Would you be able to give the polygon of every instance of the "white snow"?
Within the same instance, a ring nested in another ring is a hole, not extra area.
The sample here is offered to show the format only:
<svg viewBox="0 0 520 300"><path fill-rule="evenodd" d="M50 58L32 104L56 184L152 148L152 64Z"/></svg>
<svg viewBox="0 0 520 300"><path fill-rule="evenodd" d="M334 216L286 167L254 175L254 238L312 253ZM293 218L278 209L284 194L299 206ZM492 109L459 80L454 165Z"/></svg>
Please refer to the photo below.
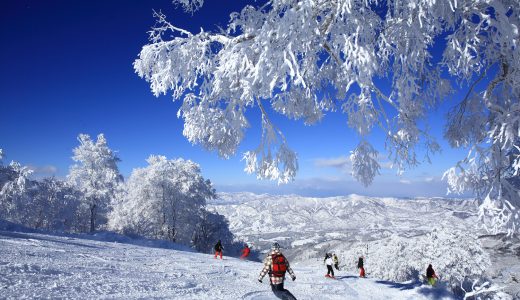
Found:
<svg viewBox="0 0 520 300"><path fill-rule="evenodd" d="M105 235L87 236L54 235L28 232L0 231L0 290L1 298L12 299L45 298L64 298L85 299L102 298L119 299L154 298L177 299L277 299L272 295L266 277L263 284L257 282L257 277L262 267L262 263L241 260L224 256L224 260L214 259L213 255L191 252L170 244L141 240L135 241L109 234ZM294 264L293 267L297 277L296 282L288 281L285 286L299 299L434 299L452 299L451 295L443 289L437 289L413 284L386 282L375 279L360 279L348 272L338 272L337 280L325 279L323 267Z"/></svg>
<svg viewBox="0 0 520 300"><path fill-rule="evenodd" d="M324 249L334 247L335 244L372 241L391 236L395 234L404 237L413 237L431 232L432 226L456 229L479 233L475 227L477 223L477 202L473 200L434 198L400 199L396 198L381 198L353 195L342 197L316 198L293 195L259 195L248 193L220 193L218 199L209 202L209 208L225 216L230 222L230 228L233 233L246 242L253 242L261 248L269 247L268 242L276 240L283 246L294 248L295 252L310 242Z"/></svg>
<svg viewBox="0 0 520 300"><path fill-rule="evenodd" d="M286 287L299 299L453 299L450 289L443 286L432 288L417 283L384 281L372 274L377 257L375 246L382 244L388 236L396 236L412 242L432 232L429 224L478 232L475 228L477 204L474 200L373 198L354 195L346 197L308 198L297 196L278 196L239 193L235 194L220 194L220 199L211 202L208 208L223 214L229 219L231 231L241 240L253 246L253 252L265 252L273 241L280 242L297 276L296 282L288 281ZM243 261L225 256L223 261L214 258L212 254L197 253L187 247L162 241L134 239L110 233L98 233L94 235L45 234L31 231L6 222L0 223L0 299L55 298L91 299L96 298L135 299L139 298L190 299L274 299L266 278L261 285L256 279L262 267L261 262ZM492 266L488 273L493 281L506 285L505 291L512 295L518 295L517 283L519 271L518 255L520 248L518 240L505 242L494 236L484 237L486 250L492 253ZM354 256L341 249L355 249L366 244L374 245L366 262L369 279L358 279ZM322 253L336 249L342 270L336 273L338 280L326 279Z"/></svg>
<svg viewBox="0 0 520 300"><path fill-rule="evenodd" d="M409 199L369 197L357 195L340 197L316 198L293 195L277 195L242 193L220 193L219 198L210 202L209 208L227 217L230 221L230 230L242 241L252 243L258 248L265 249L270 246L264 240L277 241L286 248L285 252L292 262L306 265L313 264L320 265L325 252L335 252L339 257L340 267L352 273L357 272L356 265L358 255L368 255L369 259L365 263L368 273L391 274L395 278L399 272L392 269L398 266L404 270L409 263L422 274L428 263L423 260L430 260L444 278L458 276L459 271L468 274L486 266L486 253L479 253L473 246L480 241L484 242L485 251L489 254L491 266L482 274L502 288L510 295L520 296L520 290L517 286L520 275L520 243L518 239L507 242L497 241L500 237L481 237L476 240L466 239L483 235L485 231L478 229L478 202L473 199L433 198L417 198ZM424 244L425 248L431 247L436 239L428 238L434 229L442 231L437 233L451 241L426 255L413 253L415 245ZM398 245L400 240L407 246L407 251L386 247L390 244ZM454 259L454 253L459 251L462 257L472 257L467 260ZM445 265L452 262L461 265L458 271ZM460 240L451 240L458 235ZM392 253L386 251L399 251Z"/></svg>

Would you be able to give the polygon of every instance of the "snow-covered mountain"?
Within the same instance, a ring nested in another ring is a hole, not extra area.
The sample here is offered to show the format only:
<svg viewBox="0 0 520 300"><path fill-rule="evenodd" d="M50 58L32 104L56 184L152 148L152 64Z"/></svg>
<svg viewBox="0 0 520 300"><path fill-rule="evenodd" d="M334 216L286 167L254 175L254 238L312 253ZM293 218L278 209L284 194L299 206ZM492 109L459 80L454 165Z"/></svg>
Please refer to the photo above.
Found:
<svg viewBox="0 0 520 300"><path fill-rule="evenodd" d="M231 231L246 242L256 245L259 249L268 249L270 243L277 241L292 253L294 258L298 258L298 253L307 252L309 248L316 249L319 254L340 244L364 243L395 235L411 237L431 232L432 227L446 227L476 232L477 216L477 204L475 200L450 199L446 198L418 198L414 199L380 198L353 195L342 197L319 198L303 197L295 195L276 195L244 193L221 193L218 198L210 203L210 207L229 219Z"/></svg>
<svg viewBox="0 0 520 300"><path fill-rule="evenodd" d="M52 235L30 232L0 231L0 298L7 299L200 299L276 299L272 294L266 278L262 284L256 280L262 266L261 262L241 261L235 258L214 259L212 255L196 253L175 245L143 240L133 240L111 234L100 234L93 236ZM453 299L452 295L443 288L432 288L410 283L397 283L372 279L359 279L354 274L344 273L335 280L324 278L321 269L297 264L292 265L298 279L286 283L286 287L299 299Z"/></svg>

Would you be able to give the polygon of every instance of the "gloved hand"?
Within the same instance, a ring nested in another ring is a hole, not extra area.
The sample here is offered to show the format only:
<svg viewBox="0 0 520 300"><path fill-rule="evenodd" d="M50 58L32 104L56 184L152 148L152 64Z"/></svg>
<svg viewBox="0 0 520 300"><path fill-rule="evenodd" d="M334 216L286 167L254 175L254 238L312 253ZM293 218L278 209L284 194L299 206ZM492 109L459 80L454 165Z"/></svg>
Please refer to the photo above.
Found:
<svg viewBox="0 0 520 300"><path fill-rule="evenodd" d="M292 280L295 281L296 277L297 276L292 276Z"/></svg>
<svg viewBox="0 0 520 300"><path fill-rule="evenodd" d="M262 283L262 279L258 279L259 282Z"/></svg>

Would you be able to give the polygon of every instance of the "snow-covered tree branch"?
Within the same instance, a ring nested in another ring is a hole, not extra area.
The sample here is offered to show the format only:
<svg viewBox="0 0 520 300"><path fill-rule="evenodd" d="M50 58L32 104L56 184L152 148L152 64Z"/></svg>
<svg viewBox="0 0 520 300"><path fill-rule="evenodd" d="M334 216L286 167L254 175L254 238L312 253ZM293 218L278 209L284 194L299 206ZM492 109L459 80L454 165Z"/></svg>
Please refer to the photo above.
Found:
<svg viewBox="0 0 520 300"><path fill-rule="evenodd" d="M261 108L263 133L259 147L245 153L246 171L256 173L258 177L287 182L295 176L298 166L295 152L291 150L284 136L270 120L268 113L277 112L291 119L300 119L309 125L320 121L327 112L339 110L345 113L349 125L359 133L362 141L353 153L354 177L368 185L378 173L379 165L375 159L374 149L364 138L377 126L386 136L386 149L393 164L401 171L422 161L416 149L425 149L426 157L440 148L429 133L426 115L453 91L452 82L456 81L462 86L469 86L469 92L447 117L446 137L454 147L472 147L475 160L461 162L448 178L453 190L474 189L482 201L488 195L490 205L484 205L483 220L491 220L497 230L510 229L518 232L520 199L518 186L511 182L512 174L518 174L520 159L518 155L520 106L520 53L519 48L520 4L519 0L427 0L414 2L365 0L266 0L258 7L246 6L240 12L232 14L227 28L218 32L201 31L193 33L170 24L162 14L157 13L158 24L150 31L150 43L144 46L134 64L136 73L149 82L155 96L171 92L174 99L183 101L178 116L185 120L184 134L190 142L200 144L226 158L234 154L249 125L244 112L254 107ZM176 0L191 13L203 4L202 0ZM435 58L432 49L444 46L442 59ZM469 174L463 163L475 163ZM456 180L462 176L470 176L474 181Z"/></svg>

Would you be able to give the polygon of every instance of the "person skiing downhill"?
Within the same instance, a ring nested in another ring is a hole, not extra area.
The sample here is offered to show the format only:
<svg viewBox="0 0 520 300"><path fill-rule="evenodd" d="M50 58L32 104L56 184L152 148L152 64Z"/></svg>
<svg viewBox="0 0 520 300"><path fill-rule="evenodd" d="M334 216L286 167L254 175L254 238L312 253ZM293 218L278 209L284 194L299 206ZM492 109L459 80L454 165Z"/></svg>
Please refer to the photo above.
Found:
<svg viewBox="0 0 520 300"><path fill-rule="evenodd" d="M334 278L333 262L332 255L329 253L327 253L325 257L324 261L327 267L327 273L325 276L325 277Z"/></svg>
<svg viewBox="0 0 520 300"><path fill-rule="evenodd" d="M218 241L214 248L215 250L215 254L214 258L216 259L219 254L222 261L223 258L223 256L222 252L223 248L221 242L221 240L218 240Z"/></svg>
<svg viewBox="0 0 520 300"><path fill-rule="evenodd" d="M242 251L242 256L241 254L240 259L245 259L249 256L250 252L250 249L248 245L246 244L245 243L244 249Z"/></svg>
<svg viewBox="0 0 520 300"><path fill-rule="evenodd" d="M264 260L264 266L259 275L258 280L261 284L265 275L269 273L270 280L270 284L273 292L279 299L292 300L296 300L294 295L284 288L285 273L288 271L293 281L297 278L296 277L287 260L280 250L280 245L275 242L272 246L270 251Z"/></svg>
<svg viewBox="0 0 520 300"><path fill-rule="evenodd" d="M366 277L365 274L364 263L363 258L361 255L358 260L358 264L357 266L359 270L360 268L360 277L364 278Z"/></svg>
<svg viewBox="0 0 520 300"><path fill-rule="evenodd" d="M430 263L426 271L426 275L428 283L432 286L434 286L438 278L431 264Z"/></svg>
<svg viewBox="0 0 520 300"><path fill-rule="evenodd" d="M337 255L334 253L332 258L334 263L334 267L339 271L339 261Z"/></svg>

